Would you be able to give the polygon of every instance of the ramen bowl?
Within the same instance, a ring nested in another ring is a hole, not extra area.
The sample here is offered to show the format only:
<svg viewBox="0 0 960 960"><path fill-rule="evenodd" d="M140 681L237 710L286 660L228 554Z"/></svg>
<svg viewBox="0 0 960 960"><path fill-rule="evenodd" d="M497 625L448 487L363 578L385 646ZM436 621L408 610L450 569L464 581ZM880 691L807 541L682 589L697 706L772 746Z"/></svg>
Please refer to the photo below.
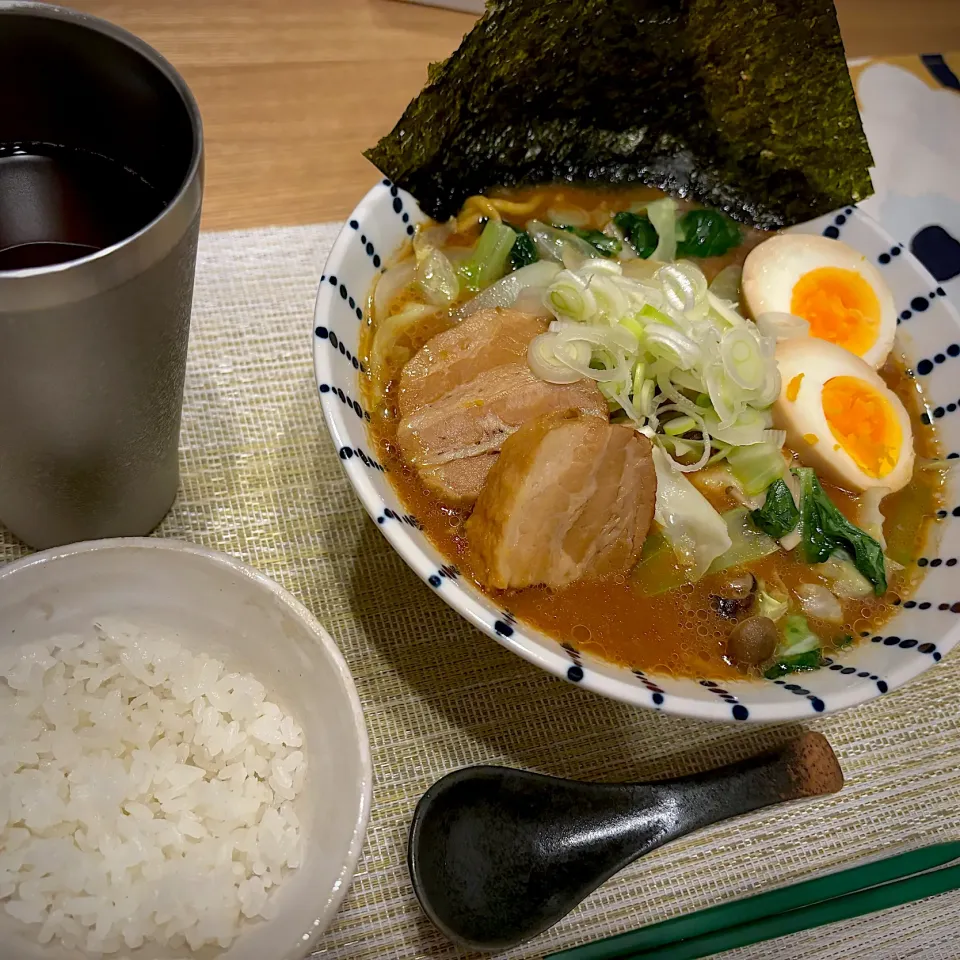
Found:
<svg viewBox="0 0 960 960"><path fill-rule="evenodd" d="M900 687L939 662L960 639L960 600L956 588L955 558L960 557L960 506L955 481L950 477L945 505L917 565L927 569L916 595L901 605L879 632L861 638L857 645L825 659L820 669L775 680L748 679L720 682L710 678L681 678L624 668L563 644L517 619L463 578L433 546L395 492L377 458L368 430L370 412L364 408L361 379L366 374L359 355L366 300L378 273L426 217L411 196L384 179L369 192L349 218L332 249L321 278L314 317L313 346L317 385L326 423L346 473L360 501L405 563L439 596L479 630L529 662L566 681L612 699L681 716L718 721L782 721L806 719L858 705ZM920 262L857 208L849 207L791 229L796 232L841 239L877 266L891 288L898 312L898 340L930 403L927 415L937 425L945 454L955 458L960 450L960 316Z"/></svg>

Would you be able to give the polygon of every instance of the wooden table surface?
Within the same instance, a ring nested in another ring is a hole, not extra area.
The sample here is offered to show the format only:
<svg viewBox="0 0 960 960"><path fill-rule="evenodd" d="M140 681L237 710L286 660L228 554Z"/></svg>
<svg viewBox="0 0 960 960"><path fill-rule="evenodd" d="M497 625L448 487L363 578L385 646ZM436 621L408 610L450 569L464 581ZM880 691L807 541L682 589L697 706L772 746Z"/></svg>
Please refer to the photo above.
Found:
<svg viewBox="0 0 960 960"><path fill-rule="evenodd" d="M427 63L447 57L473 22L469 15L390 0L63 0L68 4L121 24L154 45L182 72L198 99L205 122L208 170L204 228L222 229L343 219L377 176L360 152L389 130L424 82ZM960 49L960 0L836 0L848 56L933 52Z"/></svg>

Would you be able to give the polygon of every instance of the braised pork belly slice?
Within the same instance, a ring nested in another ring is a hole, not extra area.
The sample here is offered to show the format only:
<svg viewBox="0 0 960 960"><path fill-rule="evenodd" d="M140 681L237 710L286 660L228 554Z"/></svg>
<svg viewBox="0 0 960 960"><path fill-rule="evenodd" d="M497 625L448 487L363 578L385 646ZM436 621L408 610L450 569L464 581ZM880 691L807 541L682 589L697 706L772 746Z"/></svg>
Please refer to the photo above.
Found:
<svg viewBox="0 0 960 960"><path fill-rule="evenodd" d="M466 529L479 577L489 587L503 589L543 584L558 589L576 580L627 572L637 561L654 513L656 482L650 442L630 427L610 424L600 418L572 412L556 412L528 422L505 441L497 463L491 470Z"/></svg>
<svg viewBox="0 0 960 960"><path fill-rule="evenodd" d="M607 403L594 382L586 379L570 384L550 384L535 376L524 360L483 371L471 380L402 419L397 432L397 442L406 461L416 469L424 484L448 503L467 506L476 501L488 472L504 442L526 422L553 412L572 410L607 422Z"/></svg>
<svg viewBox="0 0 960 960"><path fill-rule="evenodd" d="M400 378L397 399L401 417L406 417L473 379L482 372L507 363L525 360L529 343L536 336L546 331L548 321L503 307L479 311L451 328L431 338L404 367Z"/></svg>

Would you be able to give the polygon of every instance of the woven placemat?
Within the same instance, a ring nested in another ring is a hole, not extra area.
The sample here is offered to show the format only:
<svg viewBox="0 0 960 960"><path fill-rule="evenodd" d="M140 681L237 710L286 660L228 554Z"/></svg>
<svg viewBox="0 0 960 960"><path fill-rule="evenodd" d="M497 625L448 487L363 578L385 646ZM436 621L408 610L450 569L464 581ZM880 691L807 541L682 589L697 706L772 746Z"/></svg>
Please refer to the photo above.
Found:
<svg viewBox="0 0 960 960"><path fill-rule="evenodd" d="M609 702L540 672L467 625L407 569L362 510L347 483L324 427L310 362L314 287L337 226L324 226L211 234L201 236L182 437L182 484L177 503L157 534L190 540L225 551L253 564L298 596L326 625L350 663L366 712L376 777L372 818L360 867L338 917L315 956L331 960L443 960L468 956L435 932L418 908L405 871L406 831L416 800L436 778L459 766L483 761L515 765L563 776L610 781L674 776L731 761L788 738L789 728L730 726L686 721ZM960 804L960 657L952 657L909 686L858 709L810 724L831 738L849 781L840 796L756 813L674 843L627 869L542 938L503 956L527 958L782 884L868 856L960 836L956 815ZM960 954L960 893L725 955L731 958L904 958L955 960ZM23 556L27 548L0 533L0 562Z"/></svg>

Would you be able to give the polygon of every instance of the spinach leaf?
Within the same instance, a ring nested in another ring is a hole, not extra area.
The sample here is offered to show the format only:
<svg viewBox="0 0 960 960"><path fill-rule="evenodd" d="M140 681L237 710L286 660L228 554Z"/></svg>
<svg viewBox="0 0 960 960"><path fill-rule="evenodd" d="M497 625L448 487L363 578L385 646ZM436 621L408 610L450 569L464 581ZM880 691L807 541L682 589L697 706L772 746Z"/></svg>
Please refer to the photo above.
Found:
<svg viewBox="0 0 960 960"><path fill-rule="evenodd" d="M820 667L822 660L820 649L816 649L793 656L780 658L768 669L764 673L764 677L771 680L775 680L790 673L815 670Z"/></svg>
<svg viewBox="0 0 960 960"><path fill-rule="evenodd" d="M801 483L801 523L802 543L805 557L808 563L823 563L838 549L845 550L852 555L855 568L873 584L875 595L881 595L886 591L887 585L885 562L882 548L876 540L848 521L824 492L812 468L800 468L794 471Z"/></svg>
<svg viewBox="0 0 960 960"><path fill-rule="evenodd" d="M627 211L623 211L616 214L613 219L614 224L621 230L634 248L640 258L646 259L650 257L658 245L659 238L656 230L647 217Z"/></svg>
<svg viewBox="0 0 960 960"><path fill-rule="evenodd" d="M723 255L731 249L740 245L742 241L742 236L739 226L721 213L705 209L695 209L687 212L678 220L678 233L681 238L677 245L677 256L704 258Z"/></svg>
<svg viewBox="0 0 960 960"><path fill-rule="evenodd" d="M614 257L619 253L622 247L621 241L615 237L605 234L599 230L579 228L571 225L553 224L557 228L569 232L581 238L594 247L601 256L609 258Z"/></svg>
<svg viewBox="0 0 960 960"><path fill-rule="evenodd" d="M512 271L536 262L540 259L534 242L526 231L514 228L517 235L510 253L510 263Z"/></svg>
<svg viewBox="0 0 960 960"><path fill-rule="evenodd" d="M751 519L757 528L775 539L783 537L795 529L800 519L800 512L797 508L792 495L785 481L780 477L767 488L766 498L763 506L751 512Z"/></svg>

